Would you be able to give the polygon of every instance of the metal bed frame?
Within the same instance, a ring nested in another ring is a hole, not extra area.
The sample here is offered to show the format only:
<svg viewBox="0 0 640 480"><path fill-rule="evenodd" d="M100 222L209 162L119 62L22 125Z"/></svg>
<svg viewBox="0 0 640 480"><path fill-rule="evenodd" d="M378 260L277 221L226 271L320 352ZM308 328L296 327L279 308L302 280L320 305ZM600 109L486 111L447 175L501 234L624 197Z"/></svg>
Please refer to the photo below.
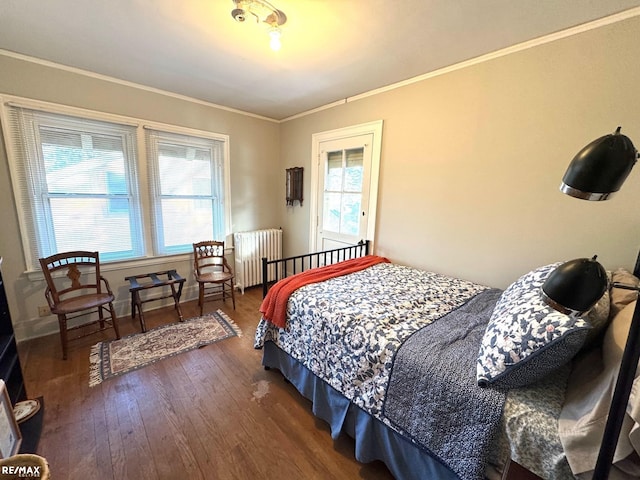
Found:
<svg viewBox="0 0 640 480"><path fill-rule="evenodd" d="M269 260L265 257L262 257L262 275L263 297L265 297L271 285L280 280L289 276L309 269L332 264L351 259L365 256L369 254L370 246L370 240L362 240L357 244L345 247L273 260Z"/></svg>

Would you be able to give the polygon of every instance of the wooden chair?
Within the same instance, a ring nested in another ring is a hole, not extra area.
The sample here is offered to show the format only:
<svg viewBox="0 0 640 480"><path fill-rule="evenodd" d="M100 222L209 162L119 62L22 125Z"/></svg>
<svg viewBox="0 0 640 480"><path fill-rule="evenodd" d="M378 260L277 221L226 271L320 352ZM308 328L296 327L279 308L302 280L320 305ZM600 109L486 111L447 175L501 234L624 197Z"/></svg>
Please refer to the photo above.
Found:
<svg viewBox="0 0 640 480"><path fill-rule="evenodd" d="M194 254L194 271L196 280L199 286L199 297L200 315L203 315L205 296L216 296L212 299L222 298L225 302L227 295L231 295L234 311L235 309L234 280L234 274L224 255L224 242L216 241L204 241L193 244Z"/></svg>
<svg viewBox="0 0 640 480"><path fill-rule="evenodd" d="M100 324L100 330L104 330L106 325L111 325L114 329L116 338L120 338L115 311L113 306L114 296L106 279L100 275L99 252L73 251L56 254L39 260L47 285L45 295L51 312L58 316L62 348L63 359L67 360L68 331L79 329L95 324ZM99 318L69 327L68 321L75 318L91 314L96 312ZM77 337L78 338L97 333L95 329ZM67 271L64 276L62 271Z"/></svg>

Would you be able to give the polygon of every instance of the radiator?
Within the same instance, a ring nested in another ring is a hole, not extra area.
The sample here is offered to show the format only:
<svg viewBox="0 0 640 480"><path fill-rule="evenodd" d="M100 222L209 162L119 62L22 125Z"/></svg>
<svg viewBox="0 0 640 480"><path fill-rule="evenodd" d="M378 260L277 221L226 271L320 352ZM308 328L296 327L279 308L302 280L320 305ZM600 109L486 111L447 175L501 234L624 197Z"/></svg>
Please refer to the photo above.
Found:
<svg viewBox="0 0 640 480"><path fill-rule="evenodd" d="M236 288L241 290L244 295L244 288L257 285L262 283L262 257L266 257L269 261L282 258L282 230L274 228L254 231L240 232L234 234ZM275 270L272 264L268 273L270 281L275 278Z"/></svg>

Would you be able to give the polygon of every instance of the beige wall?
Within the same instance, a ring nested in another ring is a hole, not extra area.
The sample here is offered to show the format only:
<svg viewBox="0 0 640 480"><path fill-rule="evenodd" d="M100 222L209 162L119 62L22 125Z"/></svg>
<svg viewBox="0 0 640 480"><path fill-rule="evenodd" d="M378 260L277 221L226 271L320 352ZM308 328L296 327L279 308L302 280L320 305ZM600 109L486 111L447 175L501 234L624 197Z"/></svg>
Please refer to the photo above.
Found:
<svg viewBox="0 0 640 480"><path fill-rule="evenodd" d="M282 167L305 166L305 198L310 190L311 134L380 119L384 121L377 225L376 252L397 262L444 273L503 288L534 266L597 254L606 268L633 267L640 242L640 214L632 207L640 205L640 171L634 171L619 195L609 202L582 202L559 193L558 187L567 165L580 148L601 135L613 132L618 125L640 147L640 18L635 18L509 55L283 123L281 127ZM283 223L289 255L306 251L308 243L309 206L287 208Z"/></svg>
<svg viewBox="0 0 640 480"><path fill-rule="evenodd" d="M279 127L278 123L156 93L109 82L0 55L0 94L7 94L163 123L229 135L230 148L232 211L233 232L279 226L280 214L273 191L273 184L281 181L281 173L272 167L279 163ZM13 198L4 143L0 142L0 254L3 258L2 270L16 333L20 339L58 330L54 316L38 318L37 305L45 305L43 282L29 280L24 273L25 265L20 238L18 219ZM193 297L195 286L192 277L191 259L168 258L154 265L108 270L105 274L116 294L117 300L116 307L120 315L129 315L129 293L123 277L133 274L175 267L180 273L189 279L185 297ZM161 304L153 303L146 308L152 308Z"/></svg>
<svg viewBox="0 0 640 480"><path fill-rule="evenodd" d="M0 56L0 93L20 96L226 134L230 135L233 231L283 225L285 254L304 253L308 250L311 134L377 120L384 120L375 252L398 262L449 274L502 288L533 267L555 261L597 254L606 268L632 267L640 244L640 216L633 207L640 204L640 172L634 171L619 195L611 201L596 203L579 201L560 194L557 188L568 162L584 144L620 126L640 147L640 18L635 18L489 61L280 124L105 81ZM43 284L26 279L6 156L0 144L0 251L11 309L19 339L56 330L53 317L37 318L37 306L44 304ZM284 168L305 166L304 206L285 207ZM138 272L126 268L106 273L117 293L119 314L128 315L128 292L123 276ZM191 276L190 261L168 261L159 264Z"/></svg>

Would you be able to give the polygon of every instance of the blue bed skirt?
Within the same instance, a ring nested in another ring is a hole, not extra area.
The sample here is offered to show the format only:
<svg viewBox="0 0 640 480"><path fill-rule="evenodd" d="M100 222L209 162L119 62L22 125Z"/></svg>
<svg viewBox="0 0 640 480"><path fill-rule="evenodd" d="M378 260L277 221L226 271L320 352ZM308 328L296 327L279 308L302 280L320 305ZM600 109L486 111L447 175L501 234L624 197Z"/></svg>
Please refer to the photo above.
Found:
<svg viewBox="0 0 640 480"><path fill-rule="evenodd" d="M355 458L364 464L378 459L385 463L390 471L397 480L437 479L442 480L458 480L457 476L445 465L425 451L352 403L348 399L270 341L264 344L262 364L266 367L278 369L297 389L303 396L312 401L312 412L330 425L332 438L336 439L342 431L355 439Z"/></svg>

